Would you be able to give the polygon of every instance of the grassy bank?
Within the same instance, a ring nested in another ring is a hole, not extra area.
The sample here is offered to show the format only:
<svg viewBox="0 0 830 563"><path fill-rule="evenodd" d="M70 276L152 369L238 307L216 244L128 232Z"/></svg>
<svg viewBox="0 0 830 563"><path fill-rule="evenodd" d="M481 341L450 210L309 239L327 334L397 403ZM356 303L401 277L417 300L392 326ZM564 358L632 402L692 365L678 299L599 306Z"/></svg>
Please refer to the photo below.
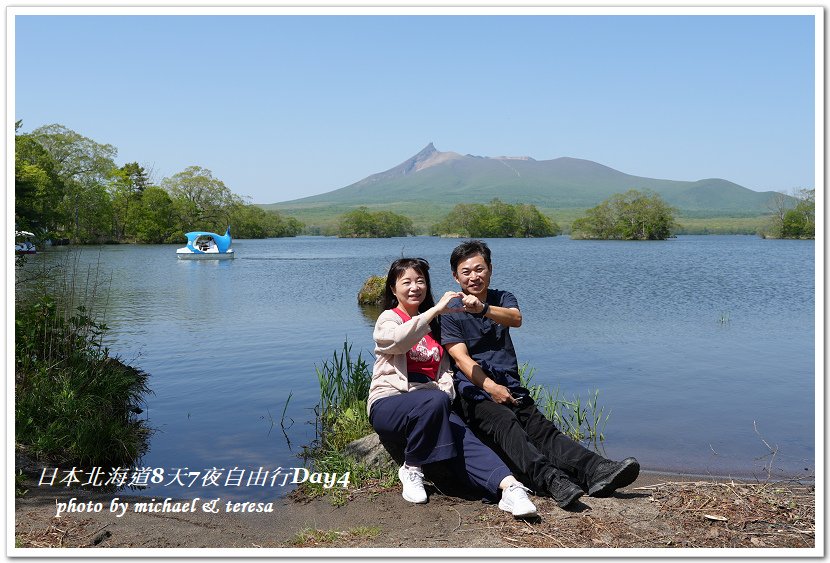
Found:
<svg viewBox="0 0 830 563"><path fill-rule="evenodd" d="M140 418L142 399L148 391L147 374L112 357L102 340L107 328L98 304L105 287L100 281L97 270L78 271L77 263L68 258L66 262L47 269L24 268L24 264L18 264L15 297L15 445L30 457L55 463L72 464L84 467L129 465L145 451L149 431Z"/></svg>
<svg viewBox="0 0 830 563"><path fill-rule="evenodd" d="M342 348L334 351L331 358L323 361L316 369L320 392L320 401L315 409L316 419L316 440L304 448L303 457L312 463L316 471L350 475L350 489L360 488L372 479L391 486L397 478L396 470L391 467L368 467L346 454L345 449L347 444L374 432L369 422L366 407L371 379L371 367L362 356L362 352L354 356L351 343L344 342ZM323 495L330 495L332 502L339 505L347 501L348 490L336 487L327 489L321 484L304 483L300 489L300 493L312 498Z"/></svg>

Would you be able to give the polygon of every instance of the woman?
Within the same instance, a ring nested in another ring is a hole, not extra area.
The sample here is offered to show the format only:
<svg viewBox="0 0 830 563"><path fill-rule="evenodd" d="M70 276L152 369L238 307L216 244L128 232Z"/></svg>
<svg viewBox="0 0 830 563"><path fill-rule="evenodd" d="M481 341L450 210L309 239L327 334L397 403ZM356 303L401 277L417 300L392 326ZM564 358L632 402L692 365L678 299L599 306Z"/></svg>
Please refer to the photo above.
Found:
<svg viewBox="0 0 830 563"><path fill-rule="evenodd" d="M368 401L369 420L383 441L399 443L404 449L404 463L398 473L403 486L403 499L416 504L428 501L423 484L423 465L448 460L455 465L456 474L466 476L468 481L495 498L501 490L500 508L518 516L536 515L536 508L527 496L525 487L515 479L508 468L494 452L481 443L449 407L455 394L449 358L439 343L439 315L460 310L449 306L452 300L463 295L459 292L446 292L436 304L432 296L427 261L417 258L401 258L392 263L387 276L383 304L385 309L378 318L374 332L376 358Z"/></svg>

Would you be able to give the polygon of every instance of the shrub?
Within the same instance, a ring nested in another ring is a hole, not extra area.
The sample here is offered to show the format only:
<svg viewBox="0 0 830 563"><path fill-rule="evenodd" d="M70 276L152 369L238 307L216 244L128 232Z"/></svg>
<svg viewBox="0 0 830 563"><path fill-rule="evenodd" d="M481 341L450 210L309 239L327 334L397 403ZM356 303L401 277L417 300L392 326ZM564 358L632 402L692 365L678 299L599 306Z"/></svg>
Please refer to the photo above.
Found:
<svg viewBox="0 0 830 563"><path fill-rule="evenodd" d="M15 316L15 404L16 442L36 457L88 466L114 466L130 464L144 452L149 431L135 416L143 411L139 406L148 390L146 373L123 363L109 354L101 339L107 328L96 316L89 304L94 298L81 299L75 294L73 282L59 277L50 284L35 284L39 289L17 293Z"/></svg>

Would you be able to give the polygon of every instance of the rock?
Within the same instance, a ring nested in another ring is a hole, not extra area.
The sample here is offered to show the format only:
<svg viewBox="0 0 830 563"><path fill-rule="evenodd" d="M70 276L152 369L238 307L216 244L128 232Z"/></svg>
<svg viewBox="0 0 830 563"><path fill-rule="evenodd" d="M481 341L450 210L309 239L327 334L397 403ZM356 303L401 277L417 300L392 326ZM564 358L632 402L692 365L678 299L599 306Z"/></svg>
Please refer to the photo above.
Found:
<svg viewBox="0 0 830 563"><path fill-rule="evenodd" d="M366 281L358 294L358 304L363 305L380 305L384 297L386 277L382 276L370 276Z"/></svg>
<svg viewBox="0 0 830 563"><path fill-rule="evenodd" d="M102 532L96 536L95 537L90 544L95 546L100 544L100 543L106 539L111 537L112 533L108 530Z"/></svg>
<svg viewBox="0 0 830 563"><path fill-rule="evenodd" d="M379 437L375 432L371 434L347 444L344 449L344 453L352 457L357 461L369 467L377 466L382 467L386 465L395 466L403 463L403 450L395 445L386 444L382 443Z"/></svg>
<svg viewBox="0 0 830 563"><path fill-rule="evenodd" d="M350 443L345 446L344 453L352 457L357 461L369 467L384 467L388 466L395 469L404 463L403 448L395 444L389 444L382 442L377 434L373 433ZM470 500L481 500L481 492L471 489L468 483L459 481L455 468L448 462L434 462L423 467L426 480L436 489L442 493Z"/></svg>

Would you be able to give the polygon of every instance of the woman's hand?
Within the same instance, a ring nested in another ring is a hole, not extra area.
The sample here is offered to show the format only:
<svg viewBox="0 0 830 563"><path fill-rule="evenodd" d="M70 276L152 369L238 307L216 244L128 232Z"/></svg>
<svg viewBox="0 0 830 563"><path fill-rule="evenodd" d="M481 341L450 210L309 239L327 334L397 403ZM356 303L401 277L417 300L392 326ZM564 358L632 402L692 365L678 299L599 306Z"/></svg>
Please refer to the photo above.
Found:
<svg viewBox="0 0 830 563"><path fill-rule="evenodd" d="M464 307L450 307L449 305L452 300L458 298L463 298L464 294L462 292L452 291L446 291L438 301L435 306L439 314L455 313L464 311Z"/></svg>

